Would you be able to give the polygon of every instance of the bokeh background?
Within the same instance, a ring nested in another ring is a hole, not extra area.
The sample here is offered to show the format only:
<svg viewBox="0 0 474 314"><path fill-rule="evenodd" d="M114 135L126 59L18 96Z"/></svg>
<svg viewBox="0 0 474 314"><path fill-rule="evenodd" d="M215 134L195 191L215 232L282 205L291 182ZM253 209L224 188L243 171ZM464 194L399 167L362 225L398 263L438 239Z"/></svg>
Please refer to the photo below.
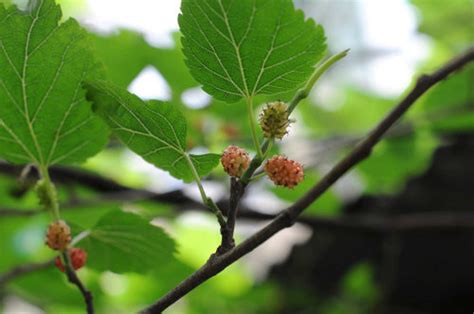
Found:
<svg viewBox="0 0 474 314"><path fill-rule="evenodd" d="M441 221L453 216L474 214L474 69L471 65L424 95L377 148L370 159L360 164L306 211L304 221L280 233L261 247L194 291L170 309L166 313L319 313L323 314L402 313L471 313L474 309L474 231L471 223L447 228L391 229L379 224L399 217L424 219L442 214ZM433 70L474 43L474 0L301 0L294 3L324 27L331 54L349 48L351 53L320 80L309 99L300 104L290 133L275 150L305 164L305 182L293 190L276 189L266 180L254 184L243 201L244 217L238 221L237 234L240 240L254 233L268 218L302 195L389 110L414 82L418 74ZM245 104L224 104L205 94L187 71L180 48L178 24L180 0L60 0L66 18L73 17L89 30L97 54L105 66L109 79L144 98L170 101L184 111L190 127L188 146L194 151L220 152L229 144L242 145L251 151L252 143L247 123ZM82 269L79 274L94 293L98 313L132 313L155 300L204 263L219 244L219 232L214 217L192 202L200 200L196 187L186 184L153 167L112 139L106 150L73 170L103 176L131 189L159 193L178 192L184 202L161 202L144 197L116 198L117 191L86 184L76 184L67 175L58 184L66 218L90 226L107 211L120 209L138 213L164 228L178 243L177 261L158 266L149 274L118 274ZM24 276L0 288L0 310L4 313L83 313L83 304L76 290L66 284L62 275L54 268ZM45 214L25 217L0 217L0 273L18 264L46 259L52 255L43 245L43 234L49 219ZM27 182L19 184L11 167L0 161L0 208L37 208L37 201ZM228 192L228 181L222 169L218 169L203 183L213 197L224 202ZM336 222L347 216L346 222L370 221L380 229L325 226L321 221ZM279 96L284 101L292 96L288 94ZM270 99L259 98L260 105ZM21 7L26 1L14 1Z"/></svg>

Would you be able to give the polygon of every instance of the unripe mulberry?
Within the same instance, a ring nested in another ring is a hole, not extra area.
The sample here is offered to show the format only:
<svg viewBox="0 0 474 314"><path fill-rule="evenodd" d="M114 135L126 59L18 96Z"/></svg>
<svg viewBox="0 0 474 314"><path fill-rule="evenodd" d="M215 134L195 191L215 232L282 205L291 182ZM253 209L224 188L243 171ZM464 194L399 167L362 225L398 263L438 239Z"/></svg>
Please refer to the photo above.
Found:
<svg viewBox="0 0 474 314"><path fill-rule="evenodd" d="M275 101L277 102L268 103L260 115L259 122L263 132L264 137L269 138L273 138L282 139L288 132L288 128L290 123L289 116L288 107L286 103L279 101Z"/></svg>
<svg viewBox="0 0 474 314"><path fill-rule="evenodd" d="M243 149L237 146L231 145L225 149L223 154L221 158L221 162L226 173L234 177L240 177L249 166L250 162L250 158L247 152Z"/></svg>
<svg viewBox="0 0 474 314"><path fill-rule="evenodd" d="M69 257L71 262L71 266L72 266L74 270L78 270L84 266L87 260L87 253L83 250L79 248L73 248L69 250L68 251ZM55 264L58 269L63 272L65 271L65 267L64 267L62 259L58 256L55 260Z"/></svg>
<svg viewBox="0 0 474 314"><path fill-rule="evenodd" d="M44 179L38 181L35 187L35 189L37 196L38 196L40 205L45 209L51 208L53 207L55 202L57 202L57 197L56 190L52 188L51 187L51 183L48 184Z"/></svg>
<svg viewBox="0 0 474 314"><path fill-rule="evenodd" d="M304 173L303 168L301 164L295 161L289 159L283 156L274 156L265 164L264 169L270 179L277 185L292 188L298 184L302 181L304 177Z"/></svg>
<svg viewBox="0 0 474 314"><path fill-rule="evenodd" d="M47 232L45 242L51 249L61 251L65 250L71 241L71 231L69 226L63 220L59 220L50 224Z"/></svg>

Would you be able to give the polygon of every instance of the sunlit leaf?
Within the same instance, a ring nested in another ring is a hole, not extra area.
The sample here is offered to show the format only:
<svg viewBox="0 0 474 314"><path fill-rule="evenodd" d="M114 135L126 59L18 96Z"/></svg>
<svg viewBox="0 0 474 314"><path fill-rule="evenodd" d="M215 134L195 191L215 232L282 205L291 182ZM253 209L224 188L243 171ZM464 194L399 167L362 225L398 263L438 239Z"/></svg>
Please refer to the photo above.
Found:
<svg viewBox="0 0 474 314"><path fill-rule="evenodd" d="M81 81L87 77L98 76L98 67L90 51L85 31L81 29L75 20L70 19L60 25L61 11L53 0L31 1L28 12L22 12L13 6L6 9L0 4L0 155L10 161L17 163L34 163L44 165L63 164L82 161L98 152L106 144L107 130L102 121L93 115L81 89Z"/></svg>
<svg viewBox="0 0 474 314"><path fill-rule="evenodd" d="M313 20L305 20L303 12L295 9L291 0L182 0L182 13L179 17L180 28L184 36L182 40L187 63L194 78L202 84L205 91L217 98L228 102L232 102L259 94L276 94L294 89L306 80L313 71L313 67L322 57L326 49L325 40L322 27L316 25Z"/></svg>
<svg viewBox="0 0 474 314"><path fill-rule="evenodd" d="M146 103L136 96L110 83L102 81L96 81L85 84L88 91L88 98L94 102L97 113L107 122L114 132L129 148L154 165L167 171L172 175L185 181L191 181L195 179L193 166L200 177L209 173L219 163L219 154L189 155L186 151L186 137L187 129L186 120L178 109L171 104L155 101Z"/></svg>

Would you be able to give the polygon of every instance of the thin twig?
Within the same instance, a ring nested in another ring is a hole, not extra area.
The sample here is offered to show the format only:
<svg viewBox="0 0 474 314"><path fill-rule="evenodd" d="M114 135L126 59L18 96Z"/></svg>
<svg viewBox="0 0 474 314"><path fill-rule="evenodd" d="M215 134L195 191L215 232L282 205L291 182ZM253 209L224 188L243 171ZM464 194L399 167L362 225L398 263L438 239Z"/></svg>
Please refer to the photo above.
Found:
<svg viewBox="0 0 474 314"><path fill-rule="evenodd" d="M226 212L227 220L226 227L223 232L221 231L222 238L221 240L221 244L217 250L217 254L222 254L226 252L235 247L234 233L236 220L237 219L239 202L244 192L245 188L243 184L237 178L233 177L231 179L230 195L229 206Z"/></svg>
<svg viewBox="0 0 474 314"><path fill-rule="evenodd" d="M52 259L47 261L38 263L32 263L18 266L1 275L0 276L0 289L6 284L10 281L19 277L27 274L33 272L45 269L53 265L54 263L54 259Z"/></svg>
<svg viewBox="0 0 474 314"><path fill-rule="evenodd" d="M75 271L71 265L70 256L65 252L63 252L62 256L65 263L65 271L69 282L77 286L81 293L84 299L86 306L86 310L87 314L94 314L93 297L92 293L86 288L77 275Z"/></svg>
<svg viewBox="0 0 474 314"><path fill-rule="evenodd" d="M69 202L63 203L60 204L62 211L84 207L98 205L111 204L121 202L131 202L147 200L163 204L168 204L183 207L202 209L208 209L207 206L187 196L180 190L163 193L158 193L142 189L129 188L127 191L121 192L104 193L97 197L90 198L76 199ZM29 216L46 213L44 210L31 208L27 209L0 208L0 217L6 217ZM218 202L219 207L223 202Z"/></svg>
<svg viewBox="0 0 474 314"><path fill-rule="evenodd" d="M470 62L474 60L474 46L468 51L452 60L431 75L424 75L419 78L411 91L403 99L369 134L365 139L361 142L340 162L300 199L281 213L277 217L255 234L225 254L209 259L207 263L152 305L142 311L142 313L160 313L205 281L214 276L239 259L259 246L278 232L293 225L298 216L311 204L316 200L336 181L355 165L369 156L373 148L381 139L385 133L409 108L416 100L435 84L445 79L448 75L457 71Z"/></svg>
<svg viewBox="0 0 474 314"><path fill-rule="evenodd" d="M1 209L0 210L0 217L15 217L28 216L32 216L40 213L44 213L45 212L39 209L35 210L36 209L25 209L27 210L8 208L3 208Z"/></svg>

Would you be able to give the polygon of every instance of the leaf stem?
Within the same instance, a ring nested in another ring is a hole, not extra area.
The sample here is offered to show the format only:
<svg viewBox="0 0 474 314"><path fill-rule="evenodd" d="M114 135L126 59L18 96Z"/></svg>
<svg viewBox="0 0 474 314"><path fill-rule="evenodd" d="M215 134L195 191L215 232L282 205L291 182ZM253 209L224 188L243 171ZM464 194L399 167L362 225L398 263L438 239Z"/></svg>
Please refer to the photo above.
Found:
<svg viewBox="0 0 474 314"><path fill-rule="evenodd" d="M47 166L42 165L38 167L38 169L40 174L42 187L45 195L39 197L46 197L48 200L41 200L46 207L45 210L50 211L52 215L54 220L60 220L59 207L59 203L58 201L56 189L53 182L51 181Z"/></svg>
<svg viewBox="0 0 474 314"><path fill-rule="evenodd" d="M256 126L254 117L253 98L254 97L249 97L245 100L247 100L247 108L249 121L252 135L253 142L257 152L257 154L262 160L263 158L263 153L261 148L259 142L256 131Z"/></svg>
<svg viewBox="0 0 474 314"><path fill-rule="evenodd" d="M267 175L266 172L261 172L261 173L254 175L256 176L251 177L249 181L255 181L260 179L266 176Z"/></svg>
<svg viewBox="0 0 474 314"><path fill-rule="evenodd" d="M273 146L274 142L274 138L268 140L268 145L264 146L262 149L264 151L263 155L262 162L267 158L268 154Z"/></svg>
<svg viewBox="0 0 474 314"><path fill-rule="evenodd" d="M316 69L304 87L297 92L294 97L291 101L288 108L290 115L300 101L308 97L315 84L324 73L335 63L345 57L348 53L350 49L347 49L337 54L332 56L325 61L319 66Z"/></svg>
<svg viewBox="0 0 474 314"><path fill-rule="evenodd" d="M220 209L219 208L211 198L207 196L207 195L202 184L201 179L191 159L188 154L184 152L184 155L187 162L192 172L195 181L200 193L203 202L206 206L210 208L217 218L220 226L222 227L226 225L226 221Z"/></svg>

